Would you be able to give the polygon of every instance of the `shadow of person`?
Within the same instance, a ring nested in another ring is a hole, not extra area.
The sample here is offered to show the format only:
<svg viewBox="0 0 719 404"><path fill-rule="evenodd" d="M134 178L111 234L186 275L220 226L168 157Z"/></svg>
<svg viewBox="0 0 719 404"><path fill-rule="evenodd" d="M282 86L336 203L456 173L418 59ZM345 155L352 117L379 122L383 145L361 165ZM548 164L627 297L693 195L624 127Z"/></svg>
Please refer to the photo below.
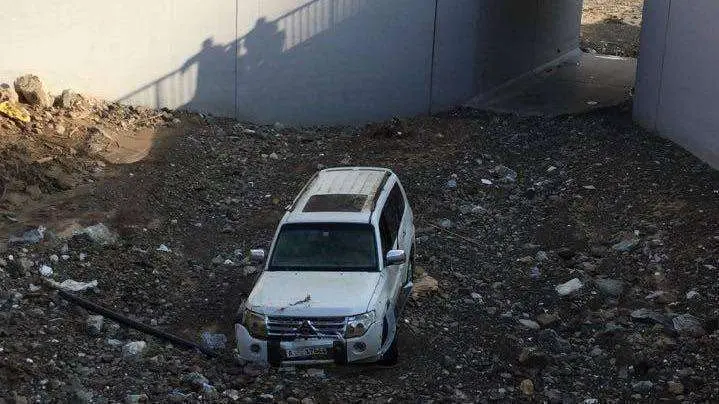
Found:
<svg viewBox="0 0 719 404"><path fill-rule="evenodd" d="M281 82L282 68L281 59L285 42L285 32L278 29L277 23L268 21L264 18L260 18L250 32L240 40L243 47L243 54L238 60L237 83L237 109L243 113L240 119L253 119L259 112L271 107L275 98L281 90L276 83Z"/></svg>
<svg viewBox="0 0 719 404"><path fill-rule="evenodd" d="M218 113L228 116L235 116L235 98L234 83L236 50L235 42L226 45L216 44L211 36L203 41L201 51L186 60L180 68L180 72L184 75L191 66L197 64L197 73L194 96L180 109L191 109L197 111Z"/></svg>

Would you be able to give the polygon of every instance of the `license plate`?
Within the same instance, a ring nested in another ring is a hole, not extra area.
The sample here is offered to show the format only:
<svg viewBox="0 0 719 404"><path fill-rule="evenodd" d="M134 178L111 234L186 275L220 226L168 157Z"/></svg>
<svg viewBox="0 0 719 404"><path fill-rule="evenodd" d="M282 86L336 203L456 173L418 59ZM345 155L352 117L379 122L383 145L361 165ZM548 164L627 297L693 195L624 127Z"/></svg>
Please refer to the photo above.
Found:
<svg viewBox="0 0 719 404"><path fill-rule="evenodd" d="M285 349L285 355L288 359L297 358L310 357L327 356L328 352L328 349L324 347L307 347L305 348L301 348Z"/></svg>

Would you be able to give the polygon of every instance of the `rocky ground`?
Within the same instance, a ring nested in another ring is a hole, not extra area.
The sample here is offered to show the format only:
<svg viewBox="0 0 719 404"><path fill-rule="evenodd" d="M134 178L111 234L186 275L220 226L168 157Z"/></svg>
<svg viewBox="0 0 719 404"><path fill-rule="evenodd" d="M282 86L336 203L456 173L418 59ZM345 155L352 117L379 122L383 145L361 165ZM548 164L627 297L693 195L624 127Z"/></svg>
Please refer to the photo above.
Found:
<svg viewBox="0 0 719 404"><path fill-rule="evenodd" d="M644 0L584 0L581 33L581 46L586 51L629 57L638 57L640 30L642 18L642 11Z"/></svg>
<svg viewBox="0 0 719 404"><path fill-rule="evenodd" d="M281 125L261 126L197 115L145 110L86 100L79 104L29 107L31 123L0 116L3 190L0 207L0 402L138 402L231 401L320 402L395 401L450 402L523 401L573 402L680 401L719 401L719 373L715 356L719 345L716 275L719 255L719 174L671 142L643 132L632 124L629 105L553 119L528 118L460 110L440 116L398 120L361 127L292 128ZM336 165L372 165L392 167L402 179L416 215L419 270L438 280L440 290L409 302L400 332L401 361L394 367L362 366L270 369L237 363L232 354L234 313L257 275L245 260L249 247L267 247L284 207L316 169ZM215 359L181 349L68 304L44 283L70 280L98 283L78 294L132 318L197 342L203 332L224 333L230 341Z"/></svg>

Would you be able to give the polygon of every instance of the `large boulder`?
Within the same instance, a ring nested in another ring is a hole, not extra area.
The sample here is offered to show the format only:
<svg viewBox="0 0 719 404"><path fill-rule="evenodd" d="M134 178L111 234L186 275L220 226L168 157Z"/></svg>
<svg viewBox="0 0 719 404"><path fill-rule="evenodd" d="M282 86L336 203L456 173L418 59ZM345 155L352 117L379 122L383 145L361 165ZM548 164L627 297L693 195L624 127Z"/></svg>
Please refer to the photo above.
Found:
<svg viewBox="0 0 719 404"><path fill-rule="evenodd" d="M49 97L39 77L29 74L17 78L14 83L14 87L19 97L19 101L32 105L36 105L46 107L51 105Z"/></svg>
<svg viewBox="0 0 719 404"><path fill-rule="evenodd" d="M15 91L12 87L5 83L1 83L0 86L0 102L7 101L13 102L14 103L18 102L18 97Z"/></svg>

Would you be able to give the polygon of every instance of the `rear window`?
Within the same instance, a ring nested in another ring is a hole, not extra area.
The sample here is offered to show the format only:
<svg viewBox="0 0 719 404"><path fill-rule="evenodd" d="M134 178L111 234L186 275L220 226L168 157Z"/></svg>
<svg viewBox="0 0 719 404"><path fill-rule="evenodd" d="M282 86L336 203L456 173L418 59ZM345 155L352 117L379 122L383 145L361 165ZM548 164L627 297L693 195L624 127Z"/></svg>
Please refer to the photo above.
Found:
<svg viewBox="0 0 719 404"><path fill-rule="evenodd" d="M334 223L328 224L319 223L315 224L285 224L280 230L268 268L271 271L289 270L294 271L378 271L378 266L374 230L369 224L342 224Z"/></svg>

